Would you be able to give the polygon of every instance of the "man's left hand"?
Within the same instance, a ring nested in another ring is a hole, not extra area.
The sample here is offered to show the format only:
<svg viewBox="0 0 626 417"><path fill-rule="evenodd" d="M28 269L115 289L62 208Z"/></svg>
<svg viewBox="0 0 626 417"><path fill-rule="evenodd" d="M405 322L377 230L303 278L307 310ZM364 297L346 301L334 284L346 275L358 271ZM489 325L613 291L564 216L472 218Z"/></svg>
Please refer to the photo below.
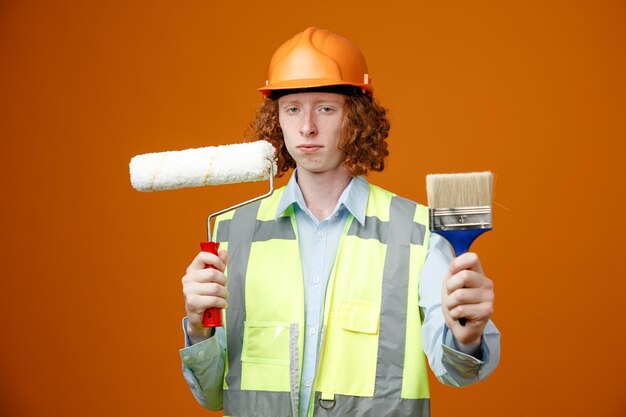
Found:
<svg viewBox="0 0 626 417"><path fill-rule="evenodd" d="M495 294L492 281L484 275L479 258L475 253L468 252L456 258L451 262L449 271L444 278L442 292L442 308L446 324L453 334L457 341L466 346L478 347L484 330L493 312ZM465 319L464 326L459 322L461 318Z"/></svg>

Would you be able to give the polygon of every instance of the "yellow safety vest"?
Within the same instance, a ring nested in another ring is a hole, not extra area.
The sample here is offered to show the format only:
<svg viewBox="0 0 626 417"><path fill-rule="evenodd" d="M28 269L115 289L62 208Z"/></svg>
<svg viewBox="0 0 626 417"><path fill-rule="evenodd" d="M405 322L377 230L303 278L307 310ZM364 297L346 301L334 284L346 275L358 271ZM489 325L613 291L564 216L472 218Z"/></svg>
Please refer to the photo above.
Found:
<svg viewBox="0 0 626 417"><path fill-rule="evenodd" d="M397 196L376 186L370 185L364 226L350 216L343 232L326 293L318 367L308 416L428 416L430 408L426 361L422 346L418 291L419 273L424 263L429 237L427 208ZM217 225L217 239L229 252L228 273L229 307L226 312L227 361L224 382L224 411L227 416L245 417L250 416L292 417L298 415L304 332L304 294L297 228L292 206L277 220L275 215L284 187L268 198L219 217Z"/></svg>

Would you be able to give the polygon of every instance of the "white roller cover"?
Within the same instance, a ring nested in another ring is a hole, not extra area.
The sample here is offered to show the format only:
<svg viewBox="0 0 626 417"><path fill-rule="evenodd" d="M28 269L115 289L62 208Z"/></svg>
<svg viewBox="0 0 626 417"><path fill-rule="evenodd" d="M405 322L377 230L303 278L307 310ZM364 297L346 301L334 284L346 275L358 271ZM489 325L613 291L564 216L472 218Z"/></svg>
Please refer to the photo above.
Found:
<svg viewBox="0 0 626 417"><path fill-rule="evenodd" d="M265 140L246 143L164 152L143 154L133 157L130 162L130 170L131 184L136 190L145 192L176 189L183 188L257 181L268 179L269 166L272 166L272 173L276 173L275 148Z"/></svg>

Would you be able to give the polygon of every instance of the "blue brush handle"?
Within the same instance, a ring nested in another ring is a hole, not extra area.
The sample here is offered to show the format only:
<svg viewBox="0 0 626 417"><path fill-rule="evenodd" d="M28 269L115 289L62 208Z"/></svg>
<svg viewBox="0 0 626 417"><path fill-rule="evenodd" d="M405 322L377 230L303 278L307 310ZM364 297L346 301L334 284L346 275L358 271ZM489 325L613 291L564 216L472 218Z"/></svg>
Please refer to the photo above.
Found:
<svg viewBox="0 0 626 417"><path fill-rule="evenodd" d="M490 230L489 228L483 228L481 229L473 229L451 230L437 230L433 232L438 234L445 238L452 246L457 257L469 251L471 245L476 238L482 234Z"/></svg>
<svg viewBox="0 0 626 417"><path fill-rule="evenodd" d="M471 245L476 238L482 234L492 229L489 228L482 228L480 229L435 230L433 230L433 233L437 233L443 237L452 245L454 252L457 257L469 251ZM464 327L466 323L466 318L460 318L459 323Z"/></svg>

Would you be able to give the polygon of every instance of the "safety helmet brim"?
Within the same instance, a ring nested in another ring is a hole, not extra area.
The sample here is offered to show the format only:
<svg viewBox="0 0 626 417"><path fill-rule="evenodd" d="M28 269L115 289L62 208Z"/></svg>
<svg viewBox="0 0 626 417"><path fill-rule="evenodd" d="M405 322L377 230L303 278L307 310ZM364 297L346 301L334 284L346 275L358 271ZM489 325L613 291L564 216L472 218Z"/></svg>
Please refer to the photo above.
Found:
<svg viewBox="0 0 626 417"><path fill-rule="evenodd" d="M370 96L373 96L373 87L369 84L363 84L347 83L343 80L329 79L323 79L318 78L314 79L310 79L288 80L272 83L258 89L265 97L269 97L273 91L288 90L301 90L312 89L320 87L339 86L343 85L356 87L362 90L363 94Z"/></svg>

